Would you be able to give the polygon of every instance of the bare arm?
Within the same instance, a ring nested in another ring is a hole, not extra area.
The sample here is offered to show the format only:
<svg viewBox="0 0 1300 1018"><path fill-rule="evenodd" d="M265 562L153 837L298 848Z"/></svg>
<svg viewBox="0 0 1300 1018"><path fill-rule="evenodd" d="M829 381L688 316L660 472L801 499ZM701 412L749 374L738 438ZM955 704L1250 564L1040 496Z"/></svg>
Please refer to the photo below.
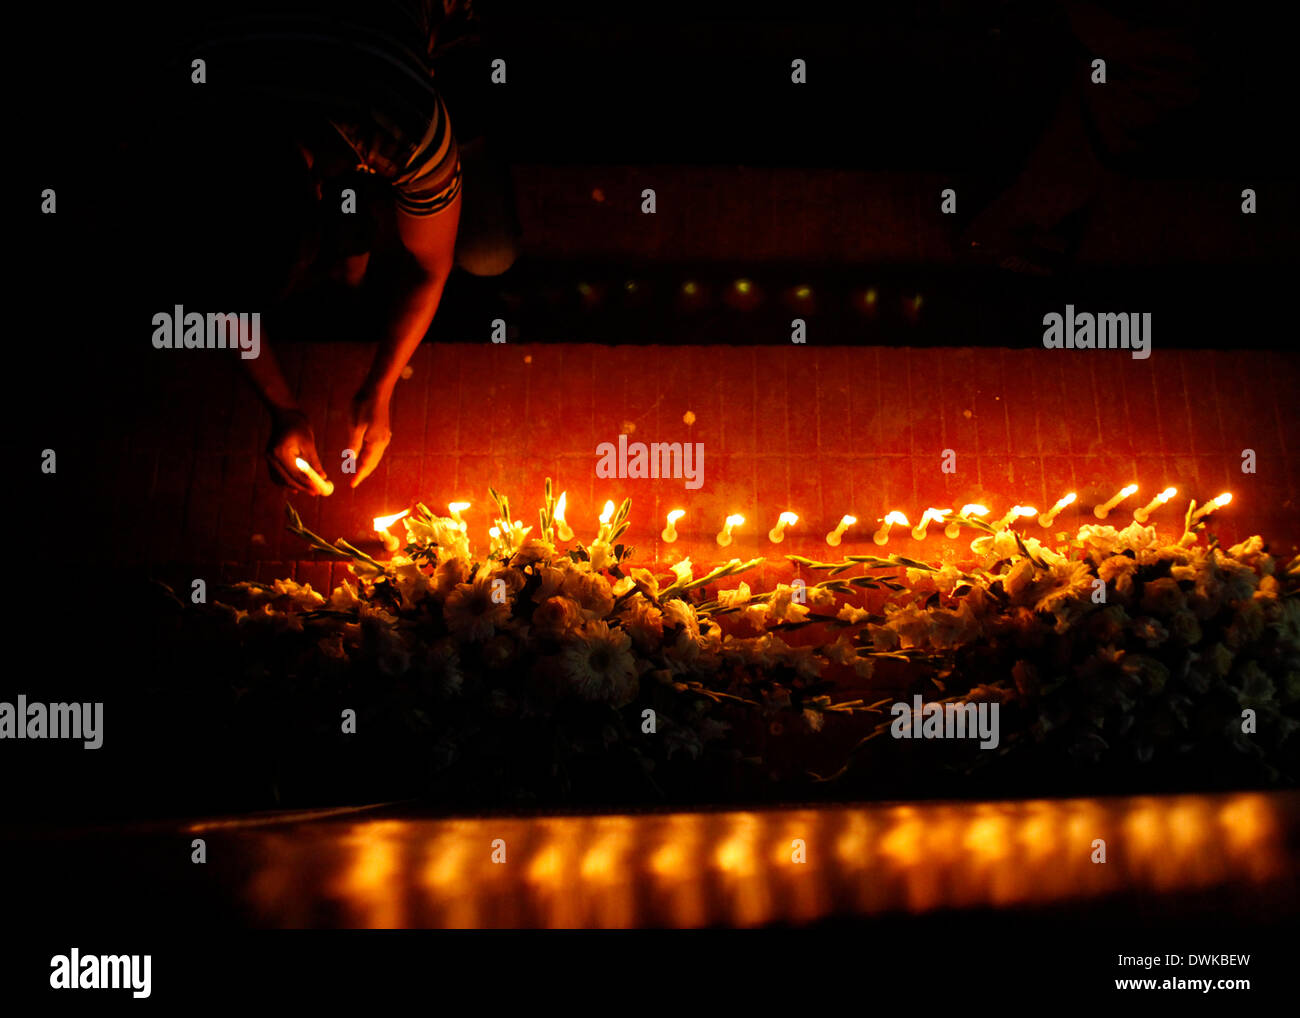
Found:
<svg viewBox="0 0 1300 1018"><path fill-rule="evenodd" d="M460 209L460 194L443 211L431 216L413 216L400 209L395 210L396 246L371 269L379 276L370 280L385 292L387 313L378 350L367 376L354 401L354 423L351 448L358 453L358 468L351 485L355 488L376 468L391 439L389 408L392 393L401 373L426 333L435 314L454 261L454 252Z"/></svg>

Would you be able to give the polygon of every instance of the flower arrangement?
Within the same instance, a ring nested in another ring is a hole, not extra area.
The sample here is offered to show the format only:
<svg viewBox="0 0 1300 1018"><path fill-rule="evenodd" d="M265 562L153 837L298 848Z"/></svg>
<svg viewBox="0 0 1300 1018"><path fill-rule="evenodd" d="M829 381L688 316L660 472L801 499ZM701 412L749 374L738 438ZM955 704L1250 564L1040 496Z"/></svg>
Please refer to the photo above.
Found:
<svg viewBox="0 0 1300 1018"><path fill-rule="evenodd" d="M345 542L327 543L289 507L289 529L323 552L349 560L355 578L326 595L291 581L237 584L208 609L238 644L246 683L280 682L305 701L358 706L369 724L408 744L431 788L454 787L493 799L513 800L600 786L613 798L637 797L626 782L660 794L668 787L732 787L741 771L794 786L852 781L905 753L909 768L953 767L973 775L1003 761L1086 774L1198 761L1203 773L1239 783L1293 780L1300 713L1300 559L1278 563L1257 536L1227 549L1201 539L1190 509L1182 539L1163 543L1151 526L1087 526L1053 546L971 519L961 523L977 532L970 564L935 565L899 556L850 555L828 563L788 555L802 577L763 593L721 584L761 564L734 560L696 576L689 558L661 573L633 565L634 551L620 543L631 505L621 505L590 544L559 548L549 479L536 533L512 517L508 499L492 491L499 518L488 554L474 552L462 524L419 505L404 519L405 547L383 562ZM996 751L947 746L929 755L889 739L888 704L917 692L930 701L1000 703L1005 733Z"/></svg>

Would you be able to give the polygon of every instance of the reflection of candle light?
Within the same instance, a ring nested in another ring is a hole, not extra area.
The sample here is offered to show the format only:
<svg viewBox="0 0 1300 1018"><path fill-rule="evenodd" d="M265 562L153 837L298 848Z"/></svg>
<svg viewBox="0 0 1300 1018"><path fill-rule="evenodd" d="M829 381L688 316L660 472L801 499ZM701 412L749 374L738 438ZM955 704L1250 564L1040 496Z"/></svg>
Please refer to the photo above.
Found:
<svg viewBox="0 0 1300 1018"><path fill-rule="evenodd" d="M784 530L786 526L795 524L798 520L798 515L792 512L787 511L780 513L778 521L775 527L768 532L769 540L773 543L781 543L784 539Z"/></svg>
<svg viewBox="0 0 1300 1018"><path fill-rule="evenodd" d="M734 514L727 517L724 523L724 529L716 537L716 543L721 547L725 547L731 544L733 539L732 532L734 527L741 525L745 522L744 517L738 514Z"/></svg>
<svg viewBox="0 0 1300 1018"><path fill-rule="evenodd" d="M467 527L466 522L460 514L471 507L471 503L467 502L453 502L448 505L448 509L451 517L460 527L464 531Z"/></svg>
<svg viewBox="0 0 1300 1018"><path fill-rule="evenodd" d="M667 543L672 543L676 541L678 536L675 526L676 521L682 518L685 514L685 510L677 509L668 513L667 517L666 526L661 533L662 539Z"/></svg>
<svg viewBox="0 0 1300 1018"><path fill-rule="evenodd" d="M410 509L391 515L373 518L373 529L380 534L385 550L389 552L395 552L400 546L400 540L387 530L395 523L409 514Z"/></svg>
<svg viewBox="0 0 1300 1018"><path fill-rule="evenodd" d="M1004 518L997 523L995 529L1000 530L1006 530L1014 520L1018 518L1025 518L1038 515L1037 510L1031 507L1015 505Z"/></svg>
<svg viewBox="0 0 1300 1018"><path fill-rule="evenodd" d="M844 515L834 531L830 532L826 535L826 540L827 544L833 547L839 546L843 535L849 527L853 525L857 522L856 518L850 515Z"/></svg>
<svg viewBox="0 0 1300 1018"><path fill-rule="evenodd" d="M1138 484L1131 484L1121 489L1113 498L1099 506L1094 508L1094 514L1097 519L1102 520L1106 519L1110 511L1114 509L1119 503L1138 491Z"/></svg>
<svg viewBox="0 0 1300 1018"><path fill-rule="evenodd" d="M988 515L991 510L980 504L966 504L961 508L957 518L950 522L945 529L945 536L949 539L957 539L960 534L960 527L958 520Z"/></svg>
<svg viewBox="0 0 1300 1018"><path fill-rule="evenodd" d="M562 492L556 504L554 515L554 519L556 526L556 534L559 540L565 542L570 541L574 538L574 533L565 520L566 502L567 492Z"/></svg>
<svg viewBox="0 0 1300 1018"><path fill-rule="evenodd" d="M1044 528L1051 528L1056 516L1064 509L1076 501L1077 495L1075 492L1071 492L1057 501L1049 511L1039 516L1038 521L1039 525Z"/></svg>
<svg viewBox="0 0 1300 1018"><path fill-rule="evenodd" d="M1192 522L1195 522L1229 503L1232 499L1232 495L1225 492L1195 511L1192 516Z"/></svg>
<svg viewBox="0 0 1300 1018"><path fill-rule="evenodd" d="M313 484L321 494L327 496L332 495L334 488L333 483L321 477L303 457L296 457L295 466L307 475Z"/></svg>
<svg viewBox="0 0 1300 1018"><path fill-rule="evenodd" d="M1134 521L1145 525L1151 513L1174 497L1178 490L1174 487L1168 487L1157 495L1152 501L1134 512Z"/></svg>
<svg viewBox="0 0 1300 1018"><path fill-rule="evenodd" d="M898 511L892 511L885 516L880 529L873 536L874 543L878 545L884 545L887 541L891 526L895 524L902 526L908 526L909 522L906 516Z"/></svg>
<svg viewBox="0 0 1300 1018"><path fill-rule="evenodd" d="M952 510L927 508L916 526L912 529L912 535L915 540L924 540L929 522L942 522L944 517Z"/></svg>

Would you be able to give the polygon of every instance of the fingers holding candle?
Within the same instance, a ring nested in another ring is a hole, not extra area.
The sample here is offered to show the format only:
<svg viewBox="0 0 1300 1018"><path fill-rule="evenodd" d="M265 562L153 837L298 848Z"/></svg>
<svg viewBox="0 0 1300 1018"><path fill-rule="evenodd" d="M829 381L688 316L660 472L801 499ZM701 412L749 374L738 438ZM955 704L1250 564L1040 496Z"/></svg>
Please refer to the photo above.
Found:
<svg viewBox="0 0 1300 1018"><path fill-rule="evenodd" d="M294 465L307 476L310 482L319 494L326 496L332 495L334 488L333 483L323 478L302 456L295 458Z"/></svg>

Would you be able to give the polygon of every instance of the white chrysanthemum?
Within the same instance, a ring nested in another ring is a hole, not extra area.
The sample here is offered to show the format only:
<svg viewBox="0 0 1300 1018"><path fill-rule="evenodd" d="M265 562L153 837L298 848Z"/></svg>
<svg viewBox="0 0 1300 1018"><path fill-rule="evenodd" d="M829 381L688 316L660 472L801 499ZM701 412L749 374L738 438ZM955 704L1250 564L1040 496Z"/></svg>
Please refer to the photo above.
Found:
<svg viewBox="0 0 1300 1018"><path fill-rule="evenodd" d="M325 599L318 593L312 590L311 585L301 585L292 580L281 579L274 582L274 590L277 598L287 596L294 608L301 610L308 610L319 606L325 603Z"/></svg>
<svg viewBox="0 0 1300 1018"><path fill-rule="evenodd" d="M751 590L747 583L743 581L733 590L718 590L717 599L722 607L743 606L751 596Z"/></svg>
<svg viewBox="0 0 1300 1018"><path fill-rule="evenodd" d="M628 634L617 628L612 628L601 619L584 624L579 638L570 642L559 656L563 674L574 690L585 699L622 705L628 703L635 696L638 683L634 659L630 651L631 641Z"/></svg>
<svg viewBox="0 0 1300 1018"><path fill-rule="evenodd" d="M493 599L493 589L489 577L480 575L473 583L461 583L448 596L443 606L444 618L451 632L471 642L484 641L492 636L496 628L505 624L510 616L509 604L499 603Z"/></svg>
<svg viewBox="0 0 1300 1018"><path fill-rule="evenodd" d="M795 588L785 584L778 584L769 599L769 605L773 619L784 622L795 622L802 621L807 615L809 610L806 605L794 600Z"/></svg>
<svg viewBox="0 0 1300 1018"><path fill-rule="evenodd" d="M696 639L699 635L699 628L694 607L687 602L679 598L672 598L663 604L663 618L666 625L684 627L687 634Z"/></svg>
<svg viewBox="0 0 1300 1018"><path fill-rule="evenodd" d="M629 634L638 647L653 648L659 644L663 636L663 615L656 607L640 595L632 599L620 616L622 626Z"/></svg>
<svg viewBox="0 0 1300 1018"><path fill-rule="evenodd" d="M328 601L328 607L333 610L340 611L349 611L358 606L361 602L356 590L346 579L340 586L334 589Z"/></svg>

